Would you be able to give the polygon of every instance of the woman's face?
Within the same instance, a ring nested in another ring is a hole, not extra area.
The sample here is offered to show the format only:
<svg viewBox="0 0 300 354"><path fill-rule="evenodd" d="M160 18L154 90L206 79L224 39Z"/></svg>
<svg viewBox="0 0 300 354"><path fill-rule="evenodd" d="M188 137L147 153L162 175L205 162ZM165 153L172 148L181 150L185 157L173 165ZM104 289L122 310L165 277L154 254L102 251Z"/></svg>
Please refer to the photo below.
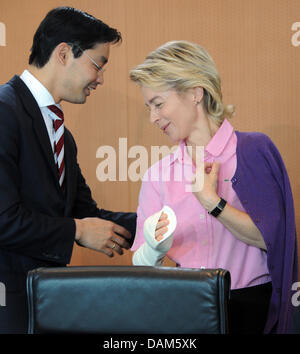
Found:
<svg viewBox="0 0 300 354"><path fill-rule="evenodd" d="M142 87L142 91L145 103L150 111L150 122L155 124L169 137L172 142L177 143L180 141L189 137L193 130L197 119L197 107L195 103L195 96L191 89L184 93L178 93L174 90L160 91L155 90L146 87Z"/></svg>

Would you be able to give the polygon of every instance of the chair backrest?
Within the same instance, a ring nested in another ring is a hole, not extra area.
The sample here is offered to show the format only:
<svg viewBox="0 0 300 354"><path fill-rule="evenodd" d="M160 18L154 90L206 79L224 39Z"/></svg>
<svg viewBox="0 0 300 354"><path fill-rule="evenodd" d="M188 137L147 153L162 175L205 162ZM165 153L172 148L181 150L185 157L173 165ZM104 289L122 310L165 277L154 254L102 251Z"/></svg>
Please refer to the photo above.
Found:
<svg viewBox="0 0 300 354"><path fill-rule="evenodd" d="M29 309L29 333L169 333L228 333L228 316L227 311L230 286L230 273L222 269L192 269L182 268L131 266L101 266L93 267L84 267L48 268L40 268L29 272L27 279L27 290Z"/></svg>

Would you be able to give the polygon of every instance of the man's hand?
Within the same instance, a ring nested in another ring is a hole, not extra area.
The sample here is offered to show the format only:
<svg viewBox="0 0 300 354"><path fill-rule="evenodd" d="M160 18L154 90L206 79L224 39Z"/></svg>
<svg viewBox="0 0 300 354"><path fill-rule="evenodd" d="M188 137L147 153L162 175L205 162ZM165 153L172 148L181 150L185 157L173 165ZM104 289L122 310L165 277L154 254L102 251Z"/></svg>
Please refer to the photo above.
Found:
<svg viewBox="0 0 300 354"><path fill-rule="evenodd" d="M130 247L129 243L125 240L131 238L130 232L123 227L112 222L108 220L97 218L86 218L82 219L75 219L76 229L75 241L79 244L90 249L102 252L108 256L113 257L115 252L121 255L123 254L122 248L129 249Z"/></svg>

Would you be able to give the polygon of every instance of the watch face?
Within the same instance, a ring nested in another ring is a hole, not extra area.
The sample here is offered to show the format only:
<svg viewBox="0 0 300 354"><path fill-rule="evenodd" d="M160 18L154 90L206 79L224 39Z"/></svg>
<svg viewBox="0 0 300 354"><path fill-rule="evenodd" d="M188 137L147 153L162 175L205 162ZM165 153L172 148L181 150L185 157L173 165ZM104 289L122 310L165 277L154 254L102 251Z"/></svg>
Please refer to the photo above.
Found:
<svg viewBox="0 0 300 354"><path fill-rule="evenodd" d="M221 212L223 210L227 202L222 198L221 199L221 200L218 205L217 207L221 209Z"/></svg>
<svg viewBox="0 0 300 354"><path fill-rule="evenodd" d="M211 214L216 217L217 216L221 213L222 209L218 208L220 207L218 205L212 212Z"/></svg>
<svg viewBox="0 0 300 354"><path fill-rule="evenodd" d="M209 214L213 215L211 216L217 217L223 210L227 202L222 198L221 198L220 202L218 204Z"/></svg>

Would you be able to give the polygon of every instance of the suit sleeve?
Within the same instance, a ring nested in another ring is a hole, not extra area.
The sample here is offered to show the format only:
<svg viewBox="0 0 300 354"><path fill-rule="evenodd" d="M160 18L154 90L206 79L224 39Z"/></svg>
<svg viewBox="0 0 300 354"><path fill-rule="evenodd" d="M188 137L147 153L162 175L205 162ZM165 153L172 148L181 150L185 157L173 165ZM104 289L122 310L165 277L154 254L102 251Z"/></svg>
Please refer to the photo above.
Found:
<svg viewBox="0 0 300 354"><path fill-rule="evenodd" d="M0 103L0 248L18 253L42 260L64 264L69 263L71 257L75 235L75 221L71 218L51 217L26 208L22 202L20 190L27 187L22 185L19 167L20 146L19 141L20 137L17 119L11 108L6 103Z"/></svg>
<svg viewBox="0 0 300 354"><path fill-rule="evenodd" d="M79 219L87 217L97 217L111 221L126 228L132 235L131 240L131 246L133 242L136 230L136 213L130 212L116 212L98 208L97 204L93 198L91 191L89 187L86 183L85 179L77 162L77 174L78 178L77 183L77 192L72 214L74 218L78 218ZM73 138L72 139L77 153L76 143Z"/></svg>

